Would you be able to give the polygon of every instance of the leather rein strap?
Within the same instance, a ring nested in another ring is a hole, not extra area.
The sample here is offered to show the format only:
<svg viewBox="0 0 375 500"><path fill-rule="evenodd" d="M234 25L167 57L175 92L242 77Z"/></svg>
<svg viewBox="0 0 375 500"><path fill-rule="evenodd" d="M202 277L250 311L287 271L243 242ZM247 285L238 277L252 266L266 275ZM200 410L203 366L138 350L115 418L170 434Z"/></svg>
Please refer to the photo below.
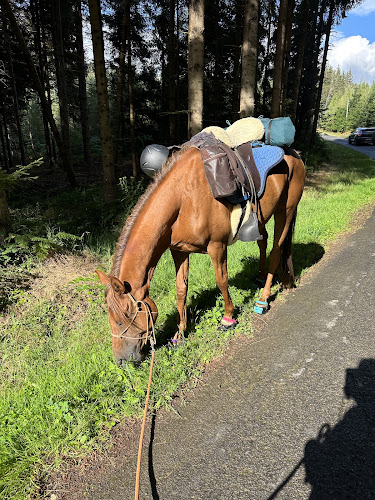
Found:
<svg viewBox="0 0 375 500"><path fill-rule="evenodd" d="M246 177L248 181L248 185L250 186L250 189L248 193L250 196L249 195L250 207L251 212L252 210L252 202L254 202L255 208L255 213L258 217L258 199L254 183L252 177L247 169L241 156L238 152L237 149L233 150L241 166L243 171L243 173ZM243 185L243 190L245 190L245 188ZM252 156L252 151L251 154Z"/></svg>

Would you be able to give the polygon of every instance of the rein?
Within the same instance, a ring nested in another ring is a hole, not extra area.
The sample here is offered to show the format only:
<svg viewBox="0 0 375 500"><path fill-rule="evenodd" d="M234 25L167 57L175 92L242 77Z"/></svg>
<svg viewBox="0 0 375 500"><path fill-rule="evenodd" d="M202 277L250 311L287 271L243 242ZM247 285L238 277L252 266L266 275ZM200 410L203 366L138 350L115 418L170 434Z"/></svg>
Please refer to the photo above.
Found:
<svg viewBox="0 0 375 500"><path fill-rule="evenodd" d="M114 334L112 331L112 337L123 339L132 339L137 340L150 341L151 349L152 350L151 357L149 377L144 411L140 436L139 440L139 444L137 464L135 488L135 500L139 500L139 494L140 472L142 452L144 435L150 392L155 354L155 348L156 342L154 322L153 314L157 314L157 312L152 311L150 305L143 301L137 301L131 293L125 294L128 296L135 307L135 311L133 316L126 328L119 334ZM126 333L134 323L139 313L143 313L147 315L147 327L145 335L138 337L131 337L125 336ZM109 299L108 304L120 317L125 315L120 310L116 302Z"/></svg>
<svg viewBox="0 0 375 500"><path fill-rule="evenodd" d="M120 338L150 341L151 349L152 350L151 357L150 368L146 398L141 430L139 441L135 487L135 500L139 500L139 494L140 474L142 451L145 428L150 392L152 377L155 354L155 348L156 342L154 322L153 314L156 314L145 301L138 301L128 292L128 296L136 307L133 317L127 327L119 334L112 334L113 337ZM125 337L125 334L134 323L139 313L145 313L147 316L147 326L146 335L139 337ZM144 311L142 308L143 305Z"/></svg>

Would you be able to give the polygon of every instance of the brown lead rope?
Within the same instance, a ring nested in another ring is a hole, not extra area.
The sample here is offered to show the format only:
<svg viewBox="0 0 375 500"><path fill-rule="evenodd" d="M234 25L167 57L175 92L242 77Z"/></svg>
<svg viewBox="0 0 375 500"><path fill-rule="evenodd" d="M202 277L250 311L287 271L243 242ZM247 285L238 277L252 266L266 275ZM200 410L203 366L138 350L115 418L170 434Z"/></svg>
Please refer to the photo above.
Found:
<svg viewBox="0 0 375 500"><path fill-rule="evenodd" d="M145 427L149 398L151 384L153 368L155 353L154 345L151 343L152 351L149 378L147 392L144 412L142 425L139 443L138 455L136 476L135 491L135 500L139 500L139 493L140 473L141 461L143 442Z"/></svg>
<svg viewBox="0 0 375 500"><path fill-rule="evenodd" d="M149 399L155 354L155 347L156 343L155 334L154 321L151 309L143 302L145 307L145 311L148 315L147 328L147 337L150 341L152 352L151 357L149 377L144 411L139 444L138 454L136 475L135 492L135 500L139 500L139 494L140 472L142 452L143 442ZM149 327L149 320L151 323L151 333Z"/></svg>

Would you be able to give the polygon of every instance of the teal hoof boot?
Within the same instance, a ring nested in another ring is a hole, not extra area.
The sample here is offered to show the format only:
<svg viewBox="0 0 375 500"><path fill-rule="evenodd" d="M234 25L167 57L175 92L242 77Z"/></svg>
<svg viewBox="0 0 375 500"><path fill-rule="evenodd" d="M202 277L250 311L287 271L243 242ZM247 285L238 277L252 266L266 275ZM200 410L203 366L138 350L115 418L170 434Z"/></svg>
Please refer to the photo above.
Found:
<svg viewBox="0 0 375 500"><path fill-rule="evenodd" d="M269 307L268 302L264 302L259 300L257 300L254 306L254 312L258 314L264 314L268 311Z"/></svg>

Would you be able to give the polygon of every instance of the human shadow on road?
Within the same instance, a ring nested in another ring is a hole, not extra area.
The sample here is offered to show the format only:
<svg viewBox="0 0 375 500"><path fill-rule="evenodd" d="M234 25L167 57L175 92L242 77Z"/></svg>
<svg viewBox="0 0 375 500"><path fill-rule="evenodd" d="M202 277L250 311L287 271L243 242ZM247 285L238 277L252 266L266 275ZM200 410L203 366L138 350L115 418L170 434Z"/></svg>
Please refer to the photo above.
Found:
<svg viewBox="0 0 375 500"><path fill-rule="evenodd" d="M322 426L316 439L309 440L305 447L304 457L298 465L269 498L274 499L293 476L300 465L304 464L306 473L305 481L312 486L310 500L370 500L375 498L375 359L363 359L357 369L347 369L344 393L348 399L353 399L356 403L333 428L327 423Z"/></svg>
<svg viewBox="0 0 375 500"><path fill-rule="evenodd" d="M355 401L356 405L351 408L337 425L332 428L327 424L323 425L317 438L308 442L305 448L304 462L306 471L306 481L312 485L311 500L338 499L375 499L375 359L363 359L357 369L347 369L344 391L346 397Z"/></svg>

